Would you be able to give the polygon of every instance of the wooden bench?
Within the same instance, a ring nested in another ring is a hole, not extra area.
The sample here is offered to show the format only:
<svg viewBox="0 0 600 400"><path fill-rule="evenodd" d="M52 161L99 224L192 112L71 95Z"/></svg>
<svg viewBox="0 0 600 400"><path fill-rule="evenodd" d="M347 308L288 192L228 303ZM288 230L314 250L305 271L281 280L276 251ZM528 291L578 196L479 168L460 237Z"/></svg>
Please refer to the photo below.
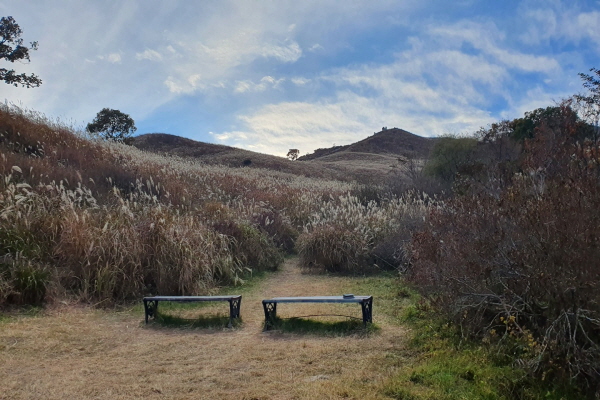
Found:
<svg viewBox="0 0 600 400"><path fill-rule="evenodd" d="M230 311L229 327L232 327L232 320L240 317L240 311L242 295L230 295L228 296L162 296L144 297L143 300L145 312L145 322L148 323L149 317L155 318L157 314L158 304L160 301L179 302L194 302L217 301L229 301Z"/></svg>
<svg viewBox="0 0 600 400"><path fill-rule="evenodd" d="M262 301L265 317L265 330L267 330L274 325L278 303L357 303L361 304L363 321L366 327L367 323L372 323L372 310L373 296L364 296L344 295L342 296L325 296L303 297L279 297L268 299Z"/></svg>

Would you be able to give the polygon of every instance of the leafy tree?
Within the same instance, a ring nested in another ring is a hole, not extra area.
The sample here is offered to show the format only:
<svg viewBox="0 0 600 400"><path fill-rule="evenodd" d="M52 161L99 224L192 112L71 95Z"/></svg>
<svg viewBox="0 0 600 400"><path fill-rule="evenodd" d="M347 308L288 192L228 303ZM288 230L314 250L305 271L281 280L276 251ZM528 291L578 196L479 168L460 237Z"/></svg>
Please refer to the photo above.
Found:
<svg viewBox="0 0 600 400"><path fill-rule="evenodd" d="M292 161L297 159L299 155L299 150L297 149L290 149L288 153L287 152L287 157Z"/></svg>
<svg viewBox="0 0 600 400"><path fill-rule="evenodd" d="M30 61L29 54L29 50L37 50L38 46L38 42L31 42L29 48L23 45L23 40L21 37L22 31L12 16L0 18L0 60L5 60L12 63L23 60ZM20 85L28 88L41 86L42 81L39 77L33 74L28 76L25 73L17 74L14 69L0 68L0 79L6 83L16 86Z"/></svg>
<svg viewBox="0 0 600 400"><path fill-rule="evenodd" d="M106 139L115 141L124 142L137 130L133 119L127 114L125 114L118 110L103 108L97 115L93 121L87 125L87 131L91 133L98 133Z"/></svg>
<svg viewBox="0 0 600 400"><path fill-rule="evenodd" d="M437 139L431 153L430 158L426 164L424 171L426 175L438 178L445 182L450 183L454 181L456 174L465 172L475 162L474 158L477 145L477 139L473 138L460 138L448 136L449 137L442 137Z"/></svg>
<svg viewBox="0 0 600 400"><path fill-rule="evenodd" d="M511 122L513 131L511 137L516 140L522 142L527 139L532 139L535 135L536 129L544 125L551 128L556 128L563 122L565 117L563 106L551 106L544 108L539 108L530 112L526 112L523 118L517 118ZM571 120L576 114L570 114ZM568 122L574 122L573 120Z"/></svg>

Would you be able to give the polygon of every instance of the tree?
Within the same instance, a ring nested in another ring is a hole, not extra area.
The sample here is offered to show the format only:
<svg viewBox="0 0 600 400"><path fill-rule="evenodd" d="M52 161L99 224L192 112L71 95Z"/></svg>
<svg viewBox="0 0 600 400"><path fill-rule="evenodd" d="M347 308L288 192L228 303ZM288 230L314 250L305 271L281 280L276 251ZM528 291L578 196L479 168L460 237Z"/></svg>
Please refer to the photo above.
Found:
<svg viewBox="0 0 600 400"><path fill-rule="evenodd" d="M579 75L583 81L583 85L588 91L588 95L579 94L574 96L576 100L579 104L584 118L591 122L595 127L594 132L597 140L598 139L600 114L600 69L592 68L589 70L596 75L588 75L581 72Z"/></svg>
<svg viewBox="0 0 600 400"><path fill-rule="evenodd" d="M87 125L87 131L91 133L98 133L107 140L122 142L126 141L137 129L135 126L134 120L127 114L125 114L118 110L103 108L97 115L93 121Z"/></svg>
<svg viewBox="0 0 600 400"><path fill-rule="evenodd" d="M38 46L38 42L31 42L29 48L23 45L23 40L21 37L22 31L12 16L0 18L0 60L5 60L13 63L17 61L25 60L30 61L29 50L37 50ZM39 77L33 74L28 76L25 73L17 74L14 69L9 70L5 68L0 68L0 79L6 83L16 86L20 85L28 88L41 86L42 81Z"/></svg>
<svg viewBox="0 0 600 400"><path fill-rule="evenodd" d="M287 152L287 157L292 161L297 159L299 155L299 150L297 149L290 149L288 153Z"/></svg>
<svg viewBox="0 0 600 400"><path fill-rule="evenodd" d="M458 137L446 136L437 139L431 153L430 158L427 162L424 168L424 173L429 176L438 178L447 183L452 183L457 173L468 172L469 167L476 163L475 156L477 145L477 139L468 137Z"/></svg>

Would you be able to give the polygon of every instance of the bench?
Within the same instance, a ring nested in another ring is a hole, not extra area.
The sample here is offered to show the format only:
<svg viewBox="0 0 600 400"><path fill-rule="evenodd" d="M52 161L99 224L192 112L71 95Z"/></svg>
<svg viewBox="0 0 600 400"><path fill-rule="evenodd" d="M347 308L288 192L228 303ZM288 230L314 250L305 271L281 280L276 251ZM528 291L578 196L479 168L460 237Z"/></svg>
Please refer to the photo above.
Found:
<svg viewBox="0 0 600 400"><path fill-rule="evenodd" d="M274 325L278 303L358 303L361 305L363 322L366 327L367 323L372 323L372 308L373 296L364 296L344 295L342 296L324 296L302 297L279 297L268 299L262 301L265 317L265 330L267 330Z"/></svg>
<svg viewBox="0 0 600 400"><path fill-rule="evenodd" d="M232 320L240 317L241 295L231 295L227 296L162 296L144 297L143 300L145 312L145 322L148 323L149 317L155 318L157 314L158 304L160 301L179 302L194 302L217 301L228 301L230 310L229 327L232 327Z"/></svg>

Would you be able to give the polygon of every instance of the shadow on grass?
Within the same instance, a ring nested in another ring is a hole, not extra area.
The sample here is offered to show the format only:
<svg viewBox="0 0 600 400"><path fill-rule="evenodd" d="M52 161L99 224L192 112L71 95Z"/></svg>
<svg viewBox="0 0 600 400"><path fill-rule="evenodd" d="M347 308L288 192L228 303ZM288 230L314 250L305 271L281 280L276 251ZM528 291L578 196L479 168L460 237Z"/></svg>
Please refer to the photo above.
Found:
<svg viewBox="0 0 600 400"><path fill-rule="evenodd" d="M197 318L184 318L184 317L165 314L159 312L156 318L149 320L148 327L163 327L176 328L199 329L212 329L235 328L239 327L242 323L241 318L236 318L232 320L232 327L229 326L230 320L229 316L220 314L209 316L201 316Z"/></svg>
<svg viewBox="0 0 600 400"><path fill-rule="evenodd" d="M365 326L361 319L349 319L341 321L320 321L299 317L282 319L277 317L267 332L275 331L285 333L294 333L321 336L351 336L356 335L367 336L380 330L377 325L370 323Z"/></svg>

